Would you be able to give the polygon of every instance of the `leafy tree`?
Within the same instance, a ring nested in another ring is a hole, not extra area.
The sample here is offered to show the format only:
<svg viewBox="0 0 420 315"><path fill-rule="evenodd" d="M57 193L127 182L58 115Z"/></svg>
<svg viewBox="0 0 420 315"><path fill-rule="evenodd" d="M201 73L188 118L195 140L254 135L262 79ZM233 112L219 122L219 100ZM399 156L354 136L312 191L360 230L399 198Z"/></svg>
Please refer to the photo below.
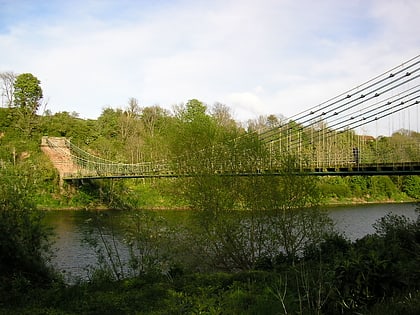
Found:
<svg viewBox="0 0 420 315"><path fill-rule="evenodd" d="M30 192L34 191L34 178L32 178L31 169L27 169L23 166L15 167L8 165L7 168L0 168L0 234L2 235L0 241L0 290L9 290L8 286L12 286L16 281L24 283L41 285L46 284L53 279L53 275L50 269L47 265L48 256L46 255L50 247L50 243L49 239L50 233L49 229L43 224L41 212L38 212L32 198Z"/></svg>
<svg viewBox="0 0 420 315"><path fill-rule="evenodd" d="M16 77L14 85L14 105L17 109L14 113L14 126L24 132L26 136L31 136L33 133L35 125L38 119L36 112L41 104L42 94L42 90L40 86L40 81L36 77L29 73L25 73Z"/></svg>
<svg viewBox="0 0 420 315"><path fill-rule="evenodd" d="M185 104L175 107L175 112L176 122L172 126L172 130L170 134L171 138L171 147L172 151L175 156L180 156L184 154L194 154L202 149L209 148L216 142L216 132L217 128L214 119L206 113L207 109L206 105L196 99L192 99Z"/></svg>
<svg viewBox="0 0 420 315"><path fill-rule="evenodd" d="M40 106L40 102L43 96L42 88L40 86L40 81L33 75L29 73L25 73L17 76L14 85L14 101L16 106L24 110L26 114L34 115Z"/></svg>
<svg viewBox="0 0 420 315"><path fill-rule="evenodd" d="M219 103L215 103L211 109L211 116L215 119L219 126L226 128L236 127L236 123L233 118L231 113L231 109L227 106L225 104Z"/></svg>
<svg viewBox="0 0 420 315"><path fill-rule="evenodd" d="M200 120L205 120L207 117L207 113L206 115L207 108L205 104L204 104L200 101L196 99L193 99L188 101L185 105L181 105L175 108L176 110L176 116L183 122L192 122Z"/></svg>
<svg viewBox="0 0 420 315"><path fill-rule="evenodd" d="M368 192L369 180L370 179L366 176L351 176L347 178L345 178L345 179L352 192L352 196L357 198L361 197Z"/></svg>
<svg viewBox="0 0 420 315"><path fill-rule="evenodd" d="M103 136L104 136L109 139L116 138L118 137L118 121L119 117L122 113L122 112L121 108L116 110L110 107L106 107L108 108L103 109L102 113L98 119L97 120L98 128Z"/></svg>
<svg viewBox="0 0 420 315"><path fill-rule="evenodd" d="M272 227L273 239L273 247L279 246L284 249L284 253L291 260L295 259L304 249L312 243L316 244L323 240L326 235L332 232L332 221L325 212L320 209L322 197L319 187L319 179L313 176L299 176L294 173L296 158L292 156L284 156L282 159L283 168L281 171L283 175L279 177L278 190L268 197L275 201L275 215L271 217L270 223Z"/></svg>
<svg viewBox="0 0 420 315"><path fill-rule="evenodd" d="M101 115L96 122L96 127L99 132L98 137L91 144L90 148L94 150L95 154L107 159L111 160L115 160L124 161L123 150L124 143L122 137L120 121L121 117L124 113L121 109L114 109L109 107L104 109Z"/></svg>
<svg viewBox="0 0 420 315"><path fill-rule="evenodd" d="M394 184L388 176L371 176L370 179L370 192L374 197L379 198L383 197L388 198L399 197L397 196L398 192L397 189Z"/></svg>
<svg viewBox="0 0 420 315"><path fill-rule="evenodd" d="M152 106L150 107L146 107L142 108L141 113L141 120L143 124L146 134L150 135L152 137L154 136L156 132L160 131L163 126L162 125L164 124L165 120L169 115L168 111L158 106Z"/></svg>
<svg viewBox="0 0 420 315"><path fill-rule="evenodd" d="M74 115L64 111L65 112L59 112L52 115L45 116L40 119L37 129L44 135L71 138L73 143L78 144L87 144L89 143L98 137L98 131L95 127L95 122L90 120L85 120L75 117Z"/></svg>
<svg viewBox="0 0 420 315"><path fill-rule="evenodd" d="M351 197L352 193L344 178L340 177L335 177L331 178L324 178L320 180L320 188L324 196L331 198L338 198L338 199Z"/></svg>
<svg viewBox="0 0 420 315"><path fill-rule="evenodd" d="M140 137L131 138L131 142L138 143L139 141L143 141L143 147L138 146L136 147L138 154L143 156L142 161L153 161L166 159L170 154L169 142L168 139L170 139L168 130L172 128L175 118L171 117L170 112L156 105L142 108L139 121L140 125ZM132 149L130 145L128 149Z"/></svg>
<svg viewBox="0 0 420 315"><path fill-rule="evenodd" d="M263 171L262 162L267 159L267 149L253 132L225 145L219 143L207 150L203 150L189 157L188 164L193 165L197 175L187 180L182 189L196 212L197 226L202 228L202 247L200 252L206 252L210 264L230 270L252 268L263 255L271 259L283 253L292 261L311 242L318 243L331 228L331 220L318 207L321 198L316 178L292 175L295 169L295 160L290 157L282 157L283 163L282 176L251 176L237 177L214 175L223 170L230 172L254 172ZM238 222L233 214L243 210L243 219ZM228 166L232 162L236 164L230 170ZM243 168L234 170L239 164ZM221 164L225 165L219 170Z"/></svg>

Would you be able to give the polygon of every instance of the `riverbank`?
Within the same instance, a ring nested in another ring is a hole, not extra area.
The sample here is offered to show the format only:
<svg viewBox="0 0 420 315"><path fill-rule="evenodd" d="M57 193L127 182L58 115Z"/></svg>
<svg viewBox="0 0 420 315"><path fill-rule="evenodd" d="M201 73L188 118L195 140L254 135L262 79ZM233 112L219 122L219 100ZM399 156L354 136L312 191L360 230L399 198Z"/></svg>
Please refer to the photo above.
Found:
<svg viewBox="0 0 420 315"><path fill-rule="evenodd" d="M380 204L392 204L413 203L420 202L420 199L408 198L409 197L402 199L395 200L397 199L368 199L368 200L360 198L356 198L340 199L341 200L335 199L330 199L326 202L323 203L324 206L346 206L359 205Z"/></svg>
<svg viewBox="0 0 420 315"><path fill-rule="evenodd" d="M327 208L331 207L344 206L370 205L381 204L392 204L415 203L419 203L420 200L412 198L398 199L400 200L390 199L369 199L369 200L358 198L349 198L347 199L330 199L326 201L322 202L322 206ZM102 205L76 206L48 206L38 205L37 208L41 210L50 211L85 211L90 210L101 211L120 210L122 209L112 208ZM192 210L192 208L188 206L146 206L144 207L140 207L134 210L141 210L164 211L185 211Z"/></svg>
<svg viewBox="0 0 420 315"><path fill-rule="evenodd" d="M105 211L122 210L120 209L107 207L102 205L86 207L47 207L40 205L39 204L38 209L44 211L88 211L92 210L99 211ZM153 206L149 207L144 207L133 209L134 210L142 210L163 211L185 211L192 210L191 207L168 207L158 206L154 207Z"/></svg>

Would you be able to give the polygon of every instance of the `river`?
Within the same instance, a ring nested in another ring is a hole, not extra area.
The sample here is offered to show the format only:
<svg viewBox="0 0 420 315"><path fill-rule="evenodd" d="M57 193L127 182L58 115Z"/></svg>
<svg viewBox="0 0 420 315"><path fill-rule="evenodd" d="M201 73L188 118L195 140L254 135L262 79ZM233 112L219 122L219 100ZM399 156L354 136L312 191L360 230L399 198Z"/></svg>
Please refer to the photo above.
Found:
<svg viewBox="0 0 420 315"><path fill-rule="evenodd" d="M89 273L88 268L96 264L96 255L93 250L82 242L88 233L88 226L87 221L91 217L92 213L85 211L48 211L46 217L46 222L54 228L55 234L55 241L54 248L55 256L52 262L55 267L63 273L65 278L70 280L78 277L86 279ZM376 204L328 207L329 214L335 224L337 230L342 233L349 239L353 241L364 236L375 232L372 225L380 218L389 213L404 215L411 219L415 219L417 215L415 210L417 205L413 203L401 203L399 204ZM110 221L116 222L127 214L123 211L106 211L104 213ZM159 215L178 218L186 215L186 211L162 211Z"/></svg>

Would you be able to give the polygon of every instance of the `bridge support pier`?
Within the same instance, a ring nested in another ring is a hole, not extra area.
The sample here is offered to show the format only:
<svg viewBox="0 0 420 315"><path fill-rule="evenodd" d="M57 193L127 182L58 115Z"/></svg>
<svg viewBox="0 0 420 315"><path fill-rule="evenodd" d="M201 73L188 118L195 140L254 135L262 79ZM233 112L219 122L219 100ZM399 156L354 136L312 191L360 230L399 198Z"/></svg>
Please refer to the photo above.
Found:
<svg viewBox="0 0 420 315"><path fill-rule="evenodd" d="M59 174L59 182L60 188L63 188L64 181L64 177L69 174L77 173L78 167L73 161L70 149L67 144L67 139L63 137L52 137L44 136L41 140L41 149L50 159L53 165L57 170Z"/></svg>

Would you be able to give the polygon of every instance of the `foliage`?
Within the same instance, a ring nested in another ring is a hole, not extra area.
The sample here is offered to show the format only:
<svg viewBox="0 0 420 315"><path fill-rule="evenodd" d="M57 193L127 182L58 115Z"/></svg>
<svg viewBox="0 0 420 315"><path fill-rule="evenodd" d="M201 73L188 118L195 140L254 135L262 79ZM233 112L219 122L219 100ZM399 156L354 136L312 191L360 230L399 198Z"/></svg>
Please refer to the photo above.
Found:
<svg viewBox="0 0 420 315"><path fill-rule="evenodd" d="M25 73L17 76L13 88L14 98L13 103L16 109L13 111L15 123L14 123L16 128L18 128L24 132L25 136L31 136L37 124L37 118L36 113L41 104L42 94L42 90L40 86L40 81L36 77L29 73Z"/></svg>
<svg viewBox="0 0 420 315"><path fill-rule="evenodd" d="M335 271L330 284L334 289L329 298L329 302L326 306L327 313L348 312L358 312L365 310L391 296L398 296L406 292L412 292L419 289L419 275L418 266L420 262L419 221L411 221L404 216L388 215L379 220L375 225L377 233L373 235L368 235L352 243L339 238L335 238L334 247L328 246L326 252L324 245L320 246L320 255L327 258L327 269ZM313 257L312 253L309 257Z"/></svg>
<svg viewBox="0 0 420 315"><path fill-rule="evenodd" d="M85 145L89 144L93 141L99 136L96 128L96 121L88 120L84 120L76 117L67 112L60 112L53 115L47 115L40 119L38 127L39 133L43 135L47 135L53 137L65 137L70 139L76 144L81 145Z"/></svg>
<svg viewBox="0 0 420 315"><path fill-rule="evenodd" d="M210 116L206 114L207 108L203 103L195 99L189 101L184 105L177 106L175 115L176 119L170 130L170 146L172 154L176 157L194 154L204 149L208 149L217 143L217 126L214 119Z"/></svg>
<svg viewBox="0 0 420 315"><path fill-rule="evenodd" d="M29 170L24 168L17 168L8 167L7 170L0 168L0 233L2 236L0 240L0 296L10 290L18 294L32 286L48 285L55 277L53 272L48 266L48 262L51 254L49 251L51 244L50 239L51 231L48 227L44 225L42 213L37 210L31 195L33 180Z"/></svg>
<svg viewBox="0 0 420 315"><path fill-rule="evenodd" d="M235 147L224 147L219 151L217 147L197 158L198 162L194 166L202 174L188 179L181 188L195 210L193 216L196 221L196 227L199 232L195 233L197 251L205 253L208 258L207 262L211 269L234 270L247 270L253 268L262 256L271 259L284 252L290 261L296 258L306 245L312 242L318 243L331 228L331 220L318 208L321 198L316 179L293 175L292 171L295 161L292 157L284 158L282 176L254 176L234 177L213 175L216 171L214 164L206 163L204 156L211 156L212 160L219 161L218 155L228 154L235 157L235 162L251 169L256 167L257 163L267 153L262 145L256 138L245 138L237 142ZM241 221L236 220L236 211L242 215Z"/></svg>
<svg viewBox="0 0 420 315"><path fill-rule="evenodd" d="M170 278L172 275L171 264L176 264L178 257L176 251L179 246L180 236L175 228L168 225L156 212L148 211L139 211L133 212L129 211L122 221L119 223L112 222L106 213L98 212L93 213L86 222L89 228L85 232L84 243L88 246L93 249L97 257L97 264L90 267L92 279L119 280L129 277L137 277L154 274L165 274Z"/></svg>
<svg viewBox="0 0 420 315"><path fill-rule="evenodd" d="M40 105L40 101L43 96L42 89L40 86L40 81L33 75L29 73L24 73L17 76L14 85L14 105L22 109L28 115L34 115L38 109Z"/></svg>
<svg viewBox="0 0 420 315"><path fill-rule="evenodd" d="M323 178L320 182L320 190L322 191L323 195L327 197L328 198L335 198L340 200L351 197L352 196L352 192L350 187L349 187L348 183L344 178L340 177L337 177L333 178Z"/></svg>
<svg viewBox="0 0 420 315"><path fill-rule="evenodd" d="M370 183L369 191L371 192L372 196L384 197L388 199L390 199L394 197L396 199L398 192L395 186L389 177L377 176L371 178Z"/></svg>
<svg viewBox="0 0 420 315"><path fill-rule="evenodd" d="M419 257L419 221L411 221L401 216L388 215L377 222L376 233L352 243L338 234L330 234L317 244L311 243L297 260L290 260L281 255L269 262L260 259L257 270L224 273L200 272L176 266L171 257L156 255L156 250L163 249L162 245L171 247L182 239L182 235L172 233L166 222L161 222L157 214L130 213L123 229L127 231L126 240L135 246L137 259L134 274L125 273L126 278L120 276L118 281L107 268L97 270L88 282L77 283L71 286L54 286L50 288L30 290L26 293L23 305L21 300L9 300L8 304L0 305L0 309L8 314L31 313L47 313L162 314L206 313L217 314L276 314L280 313L298 314L380 314L389 308L391 314L407 313L414 314L419 310L419 275L418 271ZM155 269L163 260L170 264L167 272L162 272L163 268ZM107 238L108 245L114 240L104 229L102 235ZM176 240L168 244L166 233ZM177 254L185 257L185 252Z"/></svg>
<svg viewBox="0 0 420 315"><path fill-rule="evenodd" d="M408 196L416 199L420 199L420 176L408 176L404 178L403 190Z"/></svg>

